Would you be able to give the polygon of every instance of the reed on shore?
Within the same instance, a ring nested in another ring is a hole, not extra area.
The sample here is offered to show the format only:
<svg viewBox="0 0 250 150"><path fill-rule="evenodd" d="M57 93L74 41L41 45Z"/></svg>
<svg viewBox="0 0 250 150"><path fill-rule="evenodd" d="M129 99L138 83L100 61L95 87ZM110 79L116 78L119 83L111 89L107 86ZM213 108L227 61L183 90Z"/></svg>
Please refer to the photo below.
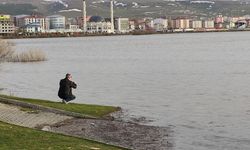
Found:
<svg viewBox="0 0 250 150"><path fill-rule="evenodd" d="M13 62L33 62L40 61L44 61L48 60L46 58L46 54L41 50L30 50L17 54L16 53L12 56L10 61Z"/></svg>
<svg viewBox="0 0 250 150"><path fill-rule="evenodd" d="M47 60L46 55L42 50L34 49L36 50L30 50L19 53L17 53L14 49L15 44L6 40L0 39L0 61L3 62L5 61L10 62L32 62L45 61Z"/></svg>
<svg viewBox="0 0 250 150"><path fill-rule="evenodd" d="M15 51L13 49L13 45L14 47L13 43L9 42L10 41L2 40L0 38L0 61L5 61L6 59L10 59L13 55Z"/></svg>

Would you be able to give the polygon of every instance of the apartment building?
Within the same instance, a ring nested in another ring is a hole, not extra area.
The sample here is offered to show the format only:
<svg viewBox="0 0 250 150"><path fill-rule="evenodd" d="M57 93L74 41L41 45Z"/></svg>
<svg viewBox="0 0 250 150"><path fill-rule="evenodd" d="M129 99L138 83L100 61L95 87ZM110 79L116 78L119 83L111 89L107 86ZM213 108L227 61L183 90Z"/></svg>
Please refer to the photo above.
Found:
<svg viewBox="0 0 250 150"><path fill-rule="evenodd" d="M209 29L214 29L215 25L214 27L214 20L204 20L202 26L204 27L202 28Z"/></svg>
<svg viewBox="0 0 250 150"><path fill-rule="evenodd" d="M153 20L154 27L155 31L160 32L164 32L168 30L168 19L161 18L157 18Z"/></svg>
<svg viewBox="0 0 250 150"><path fill-rule="evenodd" d="M50 16L47 16L46 19L46 30L53 29L65 29L66 25L66 21L65 16L59 15L54 15Z"/></svg>
<svg viewBox="0 0 250 150"><path fill-rule="evenodd" d="M0 14L0 35L3 35L12 34L16 31L15 30L14 22L11 16L9 15Z"/></svg>
<svg viewBox="0 0 250 150"><path fill-rule="evenodd" d="M129 32L129 18L116 18L115 21L115 28L118 33L124 33Z"/></svg>
<svg viewBox="0 0 250 150"><path fill-rule="evenodd" d="M23 16L21 16L15 17L16 26L23 29L28 32L44 32L46 28L45 19L45 18L41 16L33 15L29 16L25 15Z"/></svg>
<svg viewBox="0 0 250 150"><path fill-rule="evenodd" d="M189 29L190 27L190 22L189 24L190 20L191 19L185 18L184 18L178 17L180 18L172 19L170 24L171 28L176 29Z"/></svg>
<svg viewBox="0 0 250 150"><path fill-rule="evenodd" d="M195 20L191 21L191 28L196 29L201 29L202 27L202 21L200 20Z"/></svg>

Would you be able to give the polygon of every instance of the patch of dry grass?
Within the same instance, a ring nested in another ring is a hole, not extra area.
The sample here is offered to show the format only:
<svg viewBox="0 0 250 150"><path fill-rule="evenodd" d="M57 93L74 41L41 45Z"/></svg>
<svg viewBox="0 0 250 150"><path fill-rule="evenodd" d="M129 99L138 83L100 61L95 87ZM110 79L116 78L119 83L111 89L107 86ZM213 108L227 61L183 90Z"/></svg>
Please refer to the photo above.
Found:
<svg viewBox="0 0 250 150"><path fill-rule="evenodd" d="M1 39L0 40L0 61L17 62L31 62L44 61L48 60L46 58L46 54L41 50L29 50L24 52L18 53L15 52L14 48L14 44L11 42Z"/></svg>
<svg viewBox="0 0 250 150"><path fill-rule="evenodd" d="M13 55L15 51L13 49L14 44L8 41L4 40L1 40L0 38L0 61L4 61L11 58Z"/></svg>
<svg viewBox="0 0 250 150"><path fill-rule="evenodd" d="M17 54L14 54L12 57L11 61L14 62L31 62L42 61L46 61L46 54L41 50L31 50Z"/></svg>

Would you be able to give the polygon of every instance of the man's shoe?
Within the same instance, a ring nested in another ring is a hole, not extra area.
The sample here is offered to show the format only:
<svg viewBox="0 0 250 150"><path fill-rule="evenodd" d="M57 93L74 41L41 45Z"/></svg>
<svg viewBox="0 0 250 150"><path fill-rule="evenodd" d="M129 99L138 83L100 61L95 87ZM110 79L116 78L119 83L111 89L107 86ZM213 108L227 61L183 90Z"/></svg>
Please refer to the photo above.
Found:
<svg viewBox="0 0 250 150"><path fill-rule="evenodd" d="M66 102L63 98L62 102L63 104L67 104L67 100Z"/></svg>

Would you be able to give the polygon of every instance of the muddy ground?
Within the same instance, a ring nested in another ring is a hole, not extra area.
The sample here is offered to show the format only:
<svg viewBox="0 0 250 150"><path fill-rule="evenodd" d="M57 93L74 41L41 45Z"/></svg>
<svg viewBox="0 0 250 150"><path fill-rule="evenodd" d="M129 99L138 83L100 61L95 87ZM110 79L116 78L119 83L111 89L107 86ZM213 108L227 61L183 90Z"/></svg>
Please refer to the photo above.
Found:
<svg viewBox="0 0 250 150"><path fill-rule="evenodd" d="M172 132L170 128L166 127L156 127L152 126L140 125L136 123L130 123L121 121L117 121L92 119L85 119L73 118L60 123L58 123L50 127L53 132L61 133L69 135L78 136L78 137L90 139L114 145L125 147L130 149L141 150L167 150L172 149L173 145L171 141L171 136Z"/></svg>

